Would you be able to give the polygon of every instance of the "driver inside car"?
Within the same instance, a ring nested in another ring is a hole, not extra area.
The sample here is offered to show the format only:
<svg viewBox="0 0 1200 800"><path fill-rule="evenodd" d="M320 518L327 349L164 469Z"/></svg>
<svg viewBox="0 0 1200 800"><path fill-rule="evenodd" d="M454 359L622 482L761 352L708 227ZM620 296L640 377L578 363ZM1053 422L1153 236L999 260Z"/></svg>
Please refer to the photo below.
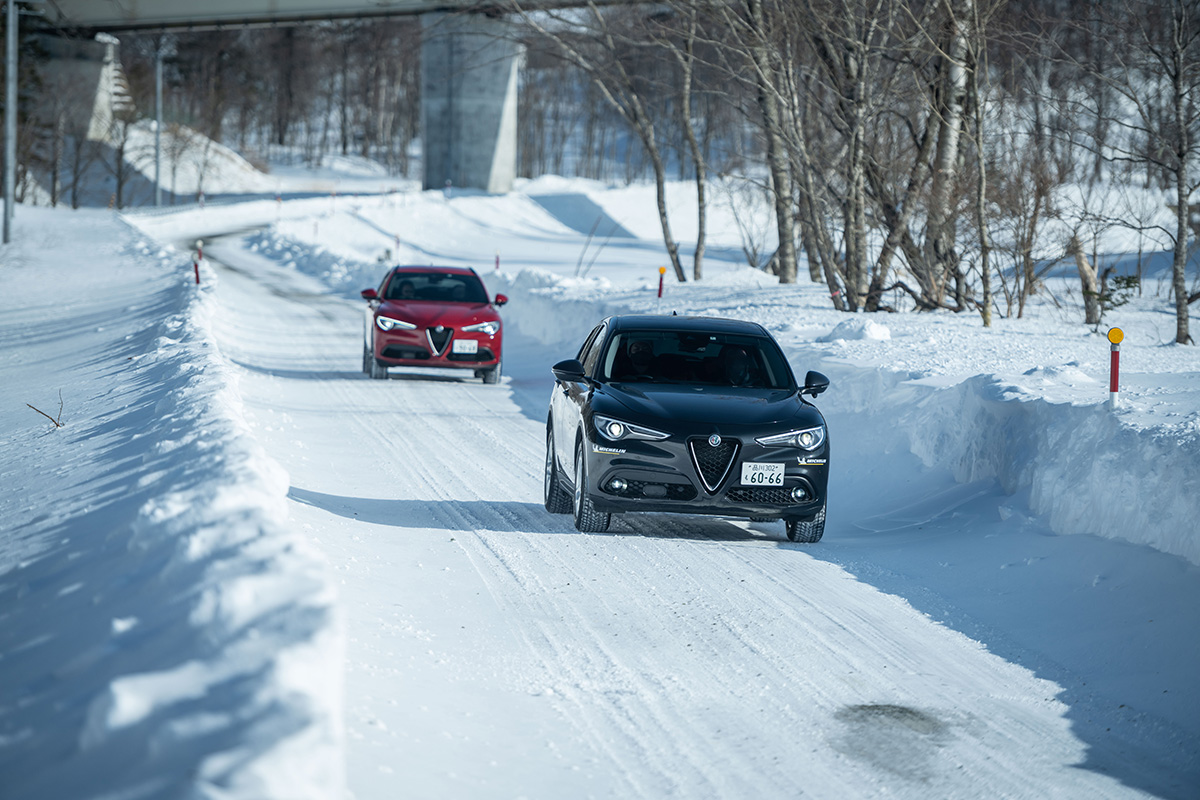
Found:
<svg viewBox="0 0 1200 800"><path fill-rule="evenodd" d="M635 340L629 346L629 360L632 372L641 375L650 375L654 360L653 344L647 340Z"/></svg>
<svg viewBox="0 0 1200 800"><path fill-rule="evenodd" d="M754 383L754 366L750 355L741 346L728 346L721 351L722 370L724 378L731 386L740 387L749 386Z"/></svg>

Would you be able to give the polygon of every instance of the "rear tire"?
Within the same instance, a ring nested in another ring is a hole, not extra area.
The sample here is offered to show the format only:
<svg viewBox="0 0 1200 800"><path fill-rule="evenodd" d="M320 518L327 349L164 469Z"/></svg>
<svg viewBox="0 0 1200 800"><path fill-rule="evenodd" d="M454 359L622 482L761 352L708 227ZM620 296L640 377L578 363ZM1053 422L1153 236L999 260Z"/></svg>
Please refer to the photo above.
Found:
<svg viewBox="0 0 1200 800"><path fill-rule="evenodd" d="M563 486L558 470L555 449L553 429L547 429L546 448L546 458L544 482L544 505L547 511L553 514L566 514L572 512L572 496Z"/></svg>
<svg viewBox="0 0 1200 800"><path fill-rule="evenodd" d="M499 384L502 374L502 365L499 361L495 367L483 371L482 378L484 384Z"/></svg>
<svg viewBox="0 0 1200 800"><path fill-rule="evenodd" d="M586 462L584 444L580 443L576 448L575 463L575 484L573 508L574 516L574 522L576 529L582 532L604 532L609 528L612 514L597 512L586 490L587 482Z"/></svg>
<svg viewBox="0 0 1200 800"><path fill-rule="evenodd" d="M823 535L827 507L823 504L815 517L810 521L786 520L786 527L787 536L790 541L801 543L815 543L820 541Z"/></svg>

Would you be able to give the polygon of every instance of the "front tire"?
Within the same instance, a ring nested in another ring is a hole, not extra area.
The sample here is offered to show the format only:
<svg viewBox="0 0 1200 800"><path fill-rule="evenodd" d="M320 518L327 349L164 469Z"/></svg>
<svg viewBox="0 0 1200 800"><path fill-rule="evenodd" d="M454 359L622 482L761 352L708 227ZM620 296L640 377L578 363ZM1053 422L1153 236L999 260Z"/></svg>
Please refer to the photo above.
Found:
<svg viewBox="0 0 1200 800"><path fill-rule="evenodd" d="M499 384L502 374L502 363L498 362L494 367L483 371L482 378L484 384Z"/></svg>
<svg viewBox="0 0 1200 800"><path fill-rule="evenodd" d="M561 477L558 472L553 429L547 429L546 448L546 458L544 482L544 505L547 511L553 514L565 514L572 511L572 498L569 492L563 487Z"/></svg>
<svg viewBox="0 0 1200 800"><path fill-rule="evenodd" d="M362 370L364 374L371 375L371 367L373 360L373 358L369 349L364 342L363 349L363 353Z"/></svg>
<svg viewBox="0 0 1200 800"><path fill-rule="evenodd" d="M786 527L787 536L790 541L801 543L815 543L821 540L824 531L826 512L826 505L823 503L816 516L811 520L804 521L796 520L786 520Z"/></svg>
<svg viewBox="0 0 1200 800"><path fill-rule="evenodd" d="M370 365L369 374L372 379L388 379L388 368L371 355L370 357Z"/></svg>
<svg viewBox="0 0 1200 800"><path fill-rule="evenodd" d="M584 443L580 443L576 448L575 463L575 483L573 508L574 516L574 522L576 529L582 532L604 532L609 528L612 514L597 512L586 490L587 481L586 462Z"/></svg>

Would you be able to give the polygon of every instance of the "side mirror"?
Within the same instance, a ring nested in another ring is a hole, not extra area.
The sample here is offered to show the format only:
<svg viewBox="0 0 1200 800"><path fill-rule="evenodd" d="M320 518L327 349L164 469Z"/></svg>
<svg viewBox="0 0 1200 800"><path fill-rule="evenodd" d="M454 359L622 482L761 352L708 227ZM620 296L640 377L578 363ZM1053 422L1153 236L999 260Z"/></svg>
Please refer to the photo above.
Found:
<svg viewBox="0 0 1200 800"><path fill-rule="evenodd" d="M551 368L556 380L564 382L581 382L585 380L584 369L582 364L577 359L568 359L557 363Z"/></svg>
<svg viewBox="0 0 1200 800"><path fill-rule="evenodd" d="M824 374L814 371L809 371L806 375L805 383L801 395L808 394L815 397L825 391L829 385L829 379Z"/></svg>
<svg viewBox="0 0 1200 800"><path fill-rule="evenodd" d="M495 297L494 304L499 307L505 305L508 301L507 295L501 294L497 294Z"/></svg>
<svg viewBox="0 0 1200 800"><path fill-rule="evenodd" d="M364 299L369 301L378 300L379 298L377 291L372 288L362 290L360 294Z"/></svg>

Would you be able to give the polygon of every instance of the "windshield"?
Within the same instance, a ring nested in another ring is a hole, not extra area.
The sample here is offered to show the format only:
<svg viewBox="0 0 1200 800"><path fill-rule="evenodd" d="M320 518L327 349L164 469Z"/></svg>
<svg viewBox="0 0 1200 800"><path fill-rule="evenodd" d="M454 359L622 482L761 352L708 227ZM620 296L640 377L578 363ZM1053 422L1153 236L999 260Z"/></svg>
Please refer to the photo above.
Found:
<svg viewBox="0 0 1200 800"><path fill-rule="evenodd" d="M794 385L790 370L778 347L768 338L745 335L681 331L636 331L618 333L610 341L601 363L602 380L621 382L674 383L721 387L792 389Z"/></svg>
<svg viewBox="0 0 1200 800"><path fill-rule="evenodd" d="M384 293L384 299L394 301L408 301L456 302L480 304L489 302L486 291L478 278L470 274L450 274L433 272L427 273L400 272L392 275Z"/></svg>

